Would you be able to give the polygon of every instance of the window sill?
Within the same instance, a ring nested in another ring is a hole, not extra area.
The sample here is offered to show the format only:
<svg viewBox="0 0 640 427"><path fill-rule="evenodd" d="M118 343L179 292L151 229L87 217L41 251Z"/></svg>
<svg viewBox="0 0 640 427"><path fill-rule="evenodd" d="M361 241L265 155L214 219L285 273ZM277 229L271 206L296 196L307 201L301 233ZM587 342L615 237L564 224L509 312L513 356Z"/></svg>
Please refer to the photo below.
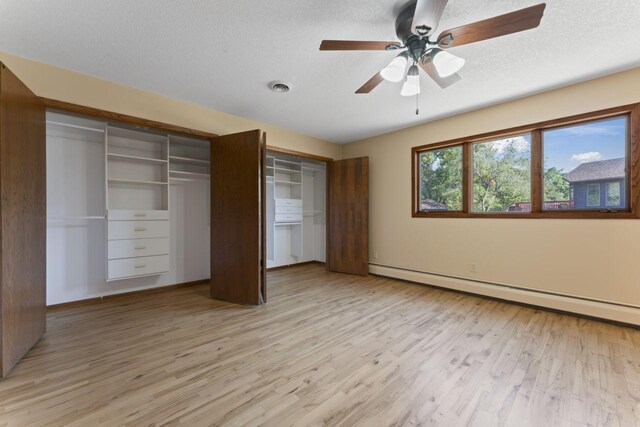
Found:
<svg viewBox="0 0 640 427"><path fill-rule="evenodd" d="M629 211L604 212L600 211L573 211L551 212L543 212L529 213L525 212L517 213L512 212L498 213L476 213L454 212L431 212L415 211L411 213L413 218L480 218L503 219L619 219L640 219L639 216Z"/></svg>

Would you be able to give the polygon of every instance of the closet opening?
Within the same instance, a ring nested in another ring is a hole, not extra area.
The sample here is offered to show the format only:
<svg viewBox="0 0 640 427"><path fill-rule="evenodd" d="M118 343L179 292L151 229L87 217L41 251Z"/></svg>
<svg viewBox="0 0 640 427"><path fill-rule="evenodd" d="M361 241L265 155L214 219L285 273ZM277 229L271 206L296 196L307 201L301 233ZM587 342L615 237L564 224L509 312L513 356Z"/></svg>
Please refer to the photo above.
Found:
<svg viewBox="0 0 640 427"><path fill-rule="evenodd" d="M267 271L308 263L325 263L327 254L327 169L329 160L320 160L312 156L306 157L302 154L292 154L267 146L266 163L266 219Z"/></svg>
<svg viewBox="0 0 640 427"><path fill-rule="evenodd" d="M47 306L96 298L113 294L207 281L210 276L210 140L203 137L190 136L114 121L104 118L79 115L61 110L48 109L46 113L47 251Z"/></svg>

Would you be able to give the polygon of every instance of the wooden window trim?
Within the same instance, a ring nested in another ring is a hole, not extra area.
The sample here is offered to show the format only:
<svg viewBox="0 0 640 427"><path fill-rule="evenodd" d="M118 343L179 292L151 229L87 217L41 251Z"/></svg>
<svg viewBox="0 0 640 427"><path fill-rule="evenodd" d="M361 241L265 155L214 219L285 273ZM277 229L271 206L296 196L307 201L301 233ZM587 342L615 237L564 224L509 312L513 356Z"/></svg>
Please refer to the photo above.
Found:
<svg viewBox="0 0 640 427"><path fill-rule="evenodd" d="M412 172L411 184L412 200L411 212L413 218L450 218L559 219L640 219L640 103L636 103L542 122L435 143L413 147L411 152ZM542 131L612 117L624 115L628 117L627 134L627 183L626 187L627 209L607 211L601 210L577 210L547 211L543 210L543 180ZM531 133L531 212L477 213L471 211L471 143L515 135L524 133ZM419 210L419 200L418 193L419 167L418 156L422 152L452 146L463 146L463 212L434 211L426 212Z"/></svg>

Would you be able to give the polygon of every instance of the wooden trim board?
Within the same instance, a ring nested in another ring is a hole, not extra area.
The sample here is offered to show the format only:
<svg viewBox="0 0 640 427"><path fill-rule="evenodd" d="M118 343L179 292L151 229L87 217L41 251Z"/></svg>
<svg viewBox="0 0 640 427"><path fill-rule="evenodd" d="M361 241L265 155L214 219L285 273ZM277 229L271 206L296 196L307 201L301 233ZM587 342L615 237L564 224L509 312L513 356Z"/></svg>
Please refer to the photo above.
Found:
<svg viewBox="0 0 640 427"><path fill-rule="evenodd" d="M180 126L137 117L95 108L47 98L41 98L46 108L59 110L80 115L127 123L132 125L162 130L168 132L210 139L219 135Z"/></svg>
<svg viewBox="0 0 640 427"><path fill-rule="evenodd" d="M106 295L102 296L56 304L48 305L46 310L51 310L70 307L88 305L99 303L105 300L110 300L127 297L135 295L150 294L180 288L209 283L210 279L203 279L201 280L193 281L151 288L137 290L121 293Z"/></svg>

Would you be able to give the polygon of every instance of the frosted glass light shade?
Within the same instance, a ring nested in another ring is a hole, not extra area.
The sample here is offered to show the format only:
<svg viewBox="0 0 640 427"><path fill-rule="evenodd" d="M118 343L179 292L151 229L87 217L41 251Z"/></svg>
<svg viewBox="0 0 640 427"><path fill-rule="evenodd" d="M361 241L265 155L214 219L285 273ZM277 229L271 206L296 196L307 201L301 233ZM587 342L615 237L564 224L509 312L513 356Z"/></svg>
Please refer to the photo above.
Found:
<svg viewBox="0 0 640 427"><path fill-rule="evenodd" d="M441 49L432 49L431 55L433 64L437 72L440 77L448 77L458 72L465 64L465 60Z"/></svg>
<svg viewBox="0 0 640 427"><path fill-rule="evenodd" d="M412 96L416 95L420 93L419 75L419 71L416 65L412 65L409 69L407 76L400 93L403 96Z"/></svg>
<svg viewBox="0 0 640 427"><path fill-rule="evenodd" d="M385 67L379 74L386 80L392 82L400 82L404 76L407 63L407 53L403 52L393 59L390 64Z"/></svg>

